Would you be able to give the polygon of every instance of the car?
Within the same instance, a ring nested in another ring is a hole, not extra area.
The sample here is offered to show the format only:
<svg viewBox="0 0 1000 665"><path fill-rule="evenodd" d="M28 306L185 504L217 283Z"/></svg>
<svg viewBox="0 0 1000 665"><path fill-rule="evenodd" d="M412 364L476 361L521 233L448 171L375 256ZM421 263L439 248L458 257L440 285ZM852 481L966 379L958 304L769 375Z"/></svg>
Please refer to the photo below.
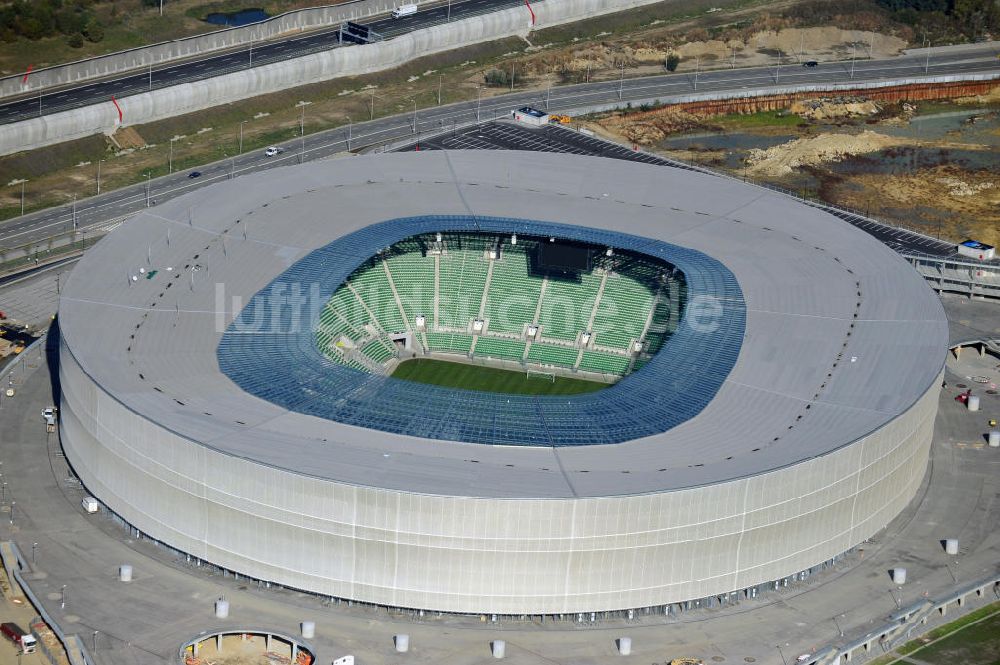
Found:
<svg viewBox="0 0 1000 665"><path fill-rule="evenodd" d="M197 178L201 176L201 172L197 171L193 171L188 174L188 178L191 179Z"/></svg>
<svg viewBox="0 0 1000 665"><path fill-rule="evenodd" d="M278 147L274 146L270 146L265 149L265 155L269 157L278 155L282 151Z"/></svg>
<svg viewBox="0 0 1000 665"><path fill-rule="evenodd" d="M54 406L43 408L41 412L43 418L50 418L54 416L57 412L58 408Z"/></svg>
<svg viewBox="0 0 1000 665"><path fill-rule="evenodd" d="M818 61L812 60L803 63L803 67L807 67L810 68L818 66Z"/></svg>

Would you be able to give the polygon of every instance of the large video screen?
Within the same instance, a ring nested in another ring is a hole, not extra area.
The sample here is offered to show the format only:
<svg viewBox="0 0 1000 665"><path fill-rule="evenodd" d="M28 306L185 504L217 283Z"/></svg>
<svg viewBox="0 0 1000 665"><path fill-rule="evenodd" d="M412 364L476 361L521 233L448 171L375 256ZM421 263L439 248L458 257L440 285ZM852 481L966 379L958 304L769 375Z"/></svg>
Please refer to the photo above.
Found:
<svg viewBox="0 0 1000 665"><path fill-rule="evenodd" d="M541 241L538 246L538 264L540 268L553 270L583 272L589 270L590 264L591 248L587 246L577 245L567 242L559 241L553 242Z"/></svg>

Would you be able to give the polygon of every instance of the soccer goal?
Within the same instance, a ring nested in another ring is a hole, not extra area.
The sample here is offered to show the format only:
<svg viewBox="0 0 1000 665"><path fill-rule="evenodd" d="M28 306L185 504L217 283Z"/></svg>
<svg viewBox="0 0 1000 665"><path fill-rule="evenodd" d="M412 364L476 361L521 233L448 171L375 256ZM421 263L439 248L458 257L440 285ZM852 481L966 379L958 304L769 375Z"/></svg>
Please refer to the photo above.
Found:
<svg viewBox="0 0 1000 665"><path fill-rule="evenodd" d="M547 372L539 370L527 369L526 372L526 380L535 379L540 379L547 380L554 383L555 379L555 373Z"/></svg>

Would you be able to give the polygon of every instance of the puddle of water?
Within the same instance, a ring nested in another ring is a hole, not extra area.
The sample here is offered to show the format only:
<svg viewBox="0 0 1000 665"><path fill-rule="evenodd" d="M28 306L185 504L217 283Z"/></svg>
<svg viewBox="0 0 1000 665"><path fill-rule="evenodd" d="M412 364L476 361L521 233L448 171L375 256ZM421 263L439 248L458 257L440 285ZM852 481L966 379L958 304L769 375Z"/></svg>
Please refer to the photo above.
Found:
<svg viewBox="0 0 1000 665"><path fill-rule="evenodd" d="M210 24L231 27L238 27L262 21L270 17L268 13L262 9L258 8L249 8L234 12L224 13L217 12L206 15L204 20Z"/></svg>
<svg viewBox="0 0 1000 665"><path fill-rule="evenodd" d="M743 159L746 152L754 147L764 149L796 139L799 135L791 134L768 135L738 132L736 133L710 133L690 134L668 137L657 144L656 149L671 151L724 152L721 163L713 162L717 165L732 169L741 169L744 163Z"/></svg>
<svg viewBox="0 0 1000 665"><path fill-rule="evenodd" d="M974 150L913 146L903 146L848 158L840 162L830 162L823 165L826 170L839 175L854 175L865 174L882 175L913 174L917 171L947 165L970 171L1000 169L1000 156L993 150Z"/></svg>
<svg viewBox="0 0 1000 665"><path fill-rule="evenodd" d="M942 140L1000 146L1000 113L990 109L962 109L954 111L913 117L907 125L897 126L878 126L875 130L888 135L899 136L921 140Z"/></svg>

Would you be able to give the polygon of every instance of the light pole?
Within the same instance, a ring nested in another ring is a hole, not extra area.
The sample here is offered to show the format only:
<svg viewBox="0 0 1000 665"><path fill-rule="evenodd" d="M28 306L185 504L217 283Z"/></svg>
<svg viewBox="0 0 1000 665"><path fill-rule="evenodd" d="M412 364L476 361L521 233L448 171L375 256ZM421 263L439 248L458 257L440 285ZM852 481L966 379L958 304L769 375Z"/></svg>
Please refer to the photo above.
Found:
<svg viewBox="0 0 1000 665"><path fill-rule="evenodd" d="M700 69L700 55L696 57L696 68L694 80L694 89L697 90L698 80Z"/></svg>
<svg viewBox="0 0 1000 665"><path fill-rule="evenodd" d="M783 665L787 665L787 662L784 655L780 645L776 645L777 650L778 650L782 660Z"/></svg>
<svg viewBox="0 0 1000 665"><path fill-rule="evenodd" d="M13 526L14 524L14 513L16 502L17 501L12 500L11 502L10 513L10 525Z"/></svg>
<svg viewBox="0 0 1000 665"><path fill-rule="evenodd" d="M477 123L481 122L480 121L481 97L482 86L477 84L477 104L476 111Z"/></svg>
<svg viewBox="0 0 1000 665"><path fill-rule="evenodd" d="M856 49L857 45L855 41L852 45L852 53L851 68L850 77L853 81L855 71Z"/></svg>
<svg viewBox="0 0 1000 665"><path fill-rule="evenodd" d="M238 154L242 154L243 150L243 132L244 124L248 121L246 120L240 122L239 129L239 145Z"/></svg>
<svg viewBox="0 0 1000 665"><path fill-rule="evenodd" d="M72 208L72 222L74 231L77 227L76 204L77 195L74 193L73 197Z"/></svg>
<svg viewBox="0 0 1000 665"><path fill-rule="evenodd" d="M21 216L25 215L24 214L25 208L25 187L27 179L21 181Z"/></svg>
<svg viewBox="0 0 1000 665"><path fill-rule="evenodd" d="M32 563L34 566L36 559L36 551L38 546L38 542L33 542L32 545Z"/></svg>
<svg viewBox="0 0 1000 665"><path fill-rule="evenodd" d="M926 52L925 69L925 74L929 72L930 46L930 40L925 36L924 44Z"/></svg>
<svg viewBox="0 0 1000 665"><path fill-rule="evenodd" d="M152 91L152 64L151 61L148 67L148 80L149 90Z"/></svg>
<svg viewBox="0 0 1000 665"><path fill-rule="evenodd" d="M184 137L180 135L176 135L170 139L169 148L168 173L172 173L173 144L177 140L178 140Z"/></svg>
<svg viewBox="0 0 1000 665"><path fill-rule="evenodd" d="M439 81L437 101L437 105L440 106L442 101L442 89L443 75L439 75Z"/></svg>
<svg viewBox="0 0 1000 665"><path fill-rule="evenodd" d="M451 0L448 0L447 9L447 22L450 22L451 4Z"/></svg>
<svg viewBox="0 0 1000 665"><path fill-rule="evenodd" d="M624 60L623 60L620 67L621 71L619 89L618 93L618 97L620 101L623 99L623 91L624 69Z"/></svg>
<svg viewBox="0 0 1000 665"><path fill-rule="evenodd" d="M93 649L95 653L97 650L97 639L99 632L98 630L94 630L93 633Z"/></svg>
<svg viewBox="0 0 1000 665"><path fill-rule="evenodd" d="M374 113L375 93L375 89L376 88L372 87L371 92L372 92L371 96L370 115L370 120L374 120Z"/></svg>
<svg viewBox="0 0 1000 665"><path fill-rule="evenodd" d="M415 98L413 100L413 106L412 129L412 133L416 134L417 122L417 102Z"/></svg>
<svg viewBox="0 0 1000 665"><path fill-rule="evenodd" d="M99 160L97 168L97 178L96 176L97 192L95 192L99 195L101 191L101 167L104 160Z"/></svg>
<svg viewBox="0 0 1000 665"><path fill-rule="evenodd" d="M838 630L839 634L840 637L844 637L844 632L838 621L837 616L833 616L833 620Z"/></svg>
<svg viewBox="0 0 1000 665"><path fill-rule="evenodd" d="M150 186L151 172L147 171L145 175L147 179L146 188L146 208L150 207Z"/></svg>
<svg viewBox="0 0 1000 665"><path fill-rule="evenodd" d="M61 609L65 609L65 600L66 602L65 594L66 586L64 583L61 587Z"/></svg>
<svg viewBox="0 0 1000 665"><path fill-rule="evenodd" d="M351 151L352 133L352 120L348 115L348 126L347 147L349 153Z"/></svg>

